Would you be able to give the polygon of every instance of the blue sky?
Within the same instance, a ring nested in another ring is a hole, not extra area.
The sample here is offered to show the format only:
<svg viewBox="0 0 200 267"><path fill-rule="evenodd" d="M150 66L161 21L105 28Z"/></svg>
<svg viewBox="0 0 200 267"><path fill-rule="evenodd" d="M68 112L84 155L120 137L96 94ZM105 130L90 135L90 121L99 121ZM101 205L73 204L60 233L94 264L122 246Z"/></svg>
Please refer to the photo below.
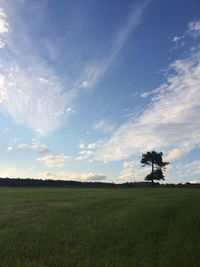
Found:
<svg viewBox="0 0 200 267"><path fill-rule="evenodd" d="M196 0L188 1L173 0L165 1L152 0L142 1L107 1L43 0L0 0L0 160L0 177L28 177L90 181L124 182L142 180L149 170L140 167L141 154L149 150L163 151L166 160L170 161L165 182L198 181L200 173L200 123L199 119L200 107L200 19L199 14L200 2Z"/></svg>

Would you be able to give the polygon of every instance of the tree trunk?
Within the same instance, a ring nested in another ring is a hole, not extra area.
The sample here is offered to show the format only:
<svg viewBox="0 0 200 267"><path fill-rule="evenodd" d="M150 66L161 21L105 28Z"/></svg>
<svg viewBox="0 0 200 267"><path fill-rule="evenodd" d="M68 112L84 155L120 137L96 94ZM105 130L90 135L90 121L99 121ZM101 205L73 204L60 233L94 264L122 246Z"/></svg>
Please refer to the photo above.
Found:
<svg viewBox="0 0 200 267"><path fill-rule="evenodd" d="M154 168L154 163L152 161L152 174L153 176ZM152 188L154 184L154 183L153 179L151 180L152 184Z"/></svg>

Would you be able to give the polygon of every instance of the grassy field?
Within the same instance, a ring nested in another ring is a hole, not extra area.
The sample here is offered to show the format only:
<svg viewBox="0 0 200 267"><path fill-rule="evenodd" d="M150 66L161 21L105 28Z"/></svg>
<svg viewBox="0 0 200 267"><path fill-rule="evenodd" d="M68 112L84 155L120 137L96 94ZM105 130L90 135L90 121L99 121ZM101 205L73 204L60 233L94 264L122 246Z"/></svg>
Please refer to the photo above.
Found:
<svg viewBox="0 0 200 267"><path fill-rule="evenodd" d="M157 267L168 266L184 266L191 267L200 266L200 189L194 189L88 189L24 188L0 188L0 267L8 267L58 267L89 266L93 267L100 266L118 267L147 266Z"/></svg>

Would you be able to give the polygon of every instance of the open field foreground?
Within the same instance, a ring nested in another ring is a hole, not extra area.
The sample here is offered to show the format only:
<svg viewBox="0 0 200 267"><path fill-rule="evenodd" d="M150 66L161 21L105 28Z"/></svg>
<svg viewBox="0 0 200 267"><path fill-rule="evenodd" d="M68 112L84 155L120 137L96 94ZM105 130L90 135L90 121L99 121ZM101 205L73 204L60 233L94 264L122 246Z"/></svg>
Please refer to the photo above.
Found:
<svg viewBox="0 0 200 267"><path fill-rule="evenodd" d="M89 189L45 188L0 188L0 267L41 267L106 266L120 267L131 266L150 266L154 267L169 266L200 266L200 189Z"/></svg>

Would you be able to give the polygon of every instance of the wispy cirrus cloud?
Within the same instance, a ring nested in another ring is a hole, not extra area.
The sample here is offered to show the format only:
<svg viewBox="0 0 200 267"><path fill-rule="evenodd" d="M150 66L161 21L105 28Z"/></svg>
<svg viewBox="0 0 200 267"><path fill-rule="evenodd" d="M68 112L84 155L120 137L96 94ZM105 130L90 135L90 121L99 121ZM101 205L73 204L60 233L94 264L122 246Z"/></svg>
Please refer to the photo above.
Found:
<svg viewBox="0 0 200 267"><path fill-rule="evenodd" d="M113 38L112 43L111 50L108 51L108 54L101 59L90 61L86 66L80 79L81 80L77 82L81 84L81 85L85 84L86 85L81 87L86 88L91 88L95 86L105 75L110 68L112 64L115 60L120 52L121 51L128 40L131 34L135 33L134 32L142 21L145 12L148 6L151 2L151 0L147 0L145 1L141 1L140 4L134 5L131 7L130 12L125 22L121 27L121 28L117 30Z"/></svg>
<svg viewBox="0 0 200 267"><path fill-rule="evenodd" d="M25 27L25 21L21 20L20 16L15 15L10 23L7 21L9 20L4 9L1 9L0 18L1 16L0 27L0 31L1 41L4 45L0 51L1 55L0 74L0 94L1 110L7 113L18 123L26 126L32 129L39 134L45 134L59 127L63 119L69 115L68 108L72 109L71 105L75 95L72 88L63 83L62 79L56 73L53 67L49 65L46 61L37 51L34 45L35 41L32 40L31 35ZM16 22L20 23L23 27L18 27ZM59 113L59 116L54 115Z"/></svg>
<svg viewBox="0 0 200 267"><path fill-rule="evenodd" d="M94 126L93 129L96 131L100 132L104 134L110 134L114 131L115 127L114 123L112 123L112 122L105 119L104 119L97 121Z"/></svg>
<svg viewBox="0 0 200 267"><path fill-rule="evenodd" d="M0 29L2 34L8 34L7 49L5 55L2 59L2 66L0 70L0 99L4 112L6 112L18 123L26 126L32 129L39 134L45 134L59 127L65 118L73 113L65 111L72 109L74 101L82 89L89 88L93 88L103 78L113 62L127 41L129 36L137 27L141 21L148 2L147 1L137 6L133 7L125 23L117 33L114 39L111 51L108 51L108 56L103 56L101 60L96 59L88 60L89 63L83 64L83 72L78 75L75 79L68 79L69 82L63 81L62 77L55 72L54 67L47 64L46 60L37 50L37 46L26 28L26 22L15 12L10 26L12 30L9 30L9 22L5 10L1 9L1 14ZM23 27L15 29L17 19ZM3 38L0 44L5 44ZM5 49L5 45L0 46Z"/></svg>
<svg viewBox="0 0 200 267"><path fill-rule="evenodd" d="M168 159L176 160L182 157L188 153L194 148L199 146L200 142L200 125L198 117L200 112L200 93L199 89L200 79L200 52L198 49L193 51L190 55L184 58L176 60L169 66L169 74L165 83L155 90L151 102L142 114L135 119L127 121L117 129L110 139L105 142L97 153L97 159L105 161L120 160L127 159L131 156L151 149L163 150L163 148L168 155Z"/></svg>
<svg viewBox="0 0 200 267"><path fill-rule="evenodd" d="M41 134L45 134L52 130L56 129L61 123L63 119L69 115L68 109L71 108L71 104L74 98L74 91L64 91L64 86L52 71L47 67L39 65L31 66L28 70L16 65L13 67L9 67L5 69L5 64L2 67L1 83L0 81L1 86L0 91L2 107L17 123L25 125ZM42 83L37 77L42 74L49 80L48 84Z"/></svg>

